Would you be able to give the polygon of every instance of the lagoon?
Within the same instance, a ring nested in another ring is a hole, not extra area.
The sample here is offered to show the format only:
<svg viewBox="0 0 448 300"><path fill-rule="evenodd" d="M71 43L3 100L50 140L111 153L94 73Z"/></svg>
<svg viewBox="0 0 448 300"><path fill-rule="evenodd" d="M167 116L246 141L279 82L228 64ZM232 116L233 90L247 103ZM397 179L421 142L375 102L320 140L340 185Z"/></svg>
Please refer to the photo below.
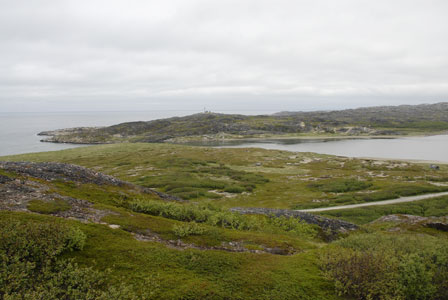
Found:
<svg viewBox="0 0 448 300"><path fill-rule="evenodd" d="M220 147L254 147L301 152L312 152L351 157L365 157L387 159L420 160L448 163L448 134L423 137L405 137L389 139L349 138L340 139L334 138L310 138L246 140L238 140L215 142L189 143L193 145ZM82 126L106 126L129 121L147 120L192 114L194 111L145 111L140 112L95 112L45 113L0 113L0 156L34 152L51 151L77 147L86 145L42 143L37 133L41 131ZM264 113L254 111L248 114L257 114Z"/></svg>
<svg viewBox="0 0 448 300"><path fill-rule="evenodd" d="M321 139L277 139L255 140L242 140L206 143L199 143L204 146L223 147L235 147L239 148L252 147L300 152L313 152L317 153L351 157L356 157L390 159L415 160L435 161L448 163L448 135L433 135L435 136L417 137L383 138L375 138L371 139L367 138Z"/></svg>

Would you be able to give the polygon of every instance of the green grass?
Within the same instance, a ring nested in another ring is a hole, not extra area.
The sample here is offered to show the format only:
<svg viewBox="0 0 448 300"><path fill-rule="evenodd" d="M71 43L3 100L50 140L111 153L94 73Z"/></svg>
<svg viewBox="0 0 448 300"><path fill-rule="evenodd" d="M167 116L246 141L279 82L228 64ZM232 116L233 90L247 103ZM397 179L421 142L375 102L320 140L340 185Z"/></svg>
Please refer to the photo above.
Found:
<svg viewBox="0 0 448 300"><path fill-rule="evenodd" d="M427 217L430 216L444 216L448 215L448 197L442 197L406 203L395 204L380 206L373 206L360 208L340 210L328 211L319 213L320 215L342 219L359 224L365 224L387 215L394 214L407 214Z"/></svg>
<svg viewBox="0 0 448 300"><path fill-rule="evenodd" d="M439 171L431 170L427 164L416 164L388 161L378 163L371 160L352 159L309 153L293 153L284 151L257 149L223 149L163 144L140 144L136 143L93 146L60 151L12 156L1 158L8 160L55 161L79 164L137 184L156 189L191 201L206 202L212 201L216 205L226 207L245 206L279 208L304 208L321 207L383 200L404 196L442 191L448 188L429 184L435 180L443 183L448 176L448 168L442 164ZM102 202L110 204L121 201L111 192ZM77 193L75 186L69 193ZM94 195L84 195L89 198Z"/></svg>
<svg viewBox="0 0 448 300"><path fill-rule="evenodd" d="M323 180L313 183L309 184L308 187L314 190L325 192L341 193L355 191L363 190L367 189L372 186L372 183L358 180L352 178L350 179L342 178L337 180L331 179Z"/></svg>
<svg viewBox="0 0 448 300"><path fill-rule="evenodd" d="M36 200L32 200L28 203L27 208L28 209L33 212L44 214L52 214L69 210L71 206L69 203L64 200L60 199L55 199L57 200L48 201Z"/></svg>
<svg viewBox="0 0 448 300"><path fill-rule="evenodd" d="M379 201L424 194L443 192L448 190L448 186L435 186L427 184L388 184L388 186L374 190L369 193L364 194L350 193L345 193L331 197L332 202L330 205L327 203L307 203L296 206L297 209L314 208L332 206L345 205Z"/></svg>
<svg viewBox="0 0 448 300"><path fill-rule="evenodd" d="M285 208L321 205L326 206L355 202L365 202L392 197L440 191L446 187L431 185L429 179L444 183L448 175L448 167L442 164L440 171L431 170L427 164L378 163L370 160L350 159L326 155L257 149L217 149L160 144L115 144L0 158L8 160L54 161L78 164L125 180L189 199L189 204L163 202L154 194L142 194L133 188L57 181L40 183L48 185L48 192L90 201L95 208L111 211L101 221L107 224L84 224L71 220L60 219L46 215L6 212L0 212L0 218L15 218L22 221L59 222L79 227L87 237L83 250L64 254L64 258L72 258L82 266L90 266L99 271L112 270L107 279L110 285L121 283L143 285L148 278L155 287L154 299L340 299L335 293L333 284L323 276L320 267L320 253L329 245L320 239L314 227L286 218L270 219L264 216L237 216L227 212L227 207L242 206ZM437 216L448 215L448 196L435 199L385 206L374 206L351 210L323 212L325 216L336 217L360 224L365 224L381 216L393 213L407 213L425 216ZM171 248L162 243L137 241L134 234L154 233L165 241L178 240L200 247L215 247L231 242L237 242L247 249L260 250L267 248L278 248L297 253L289 256L191 249L180 250ZM29 208L41 213L51 213L56 203L38 202L32 201ZM430 230L435 239L446 239L448 235ZM365 235L381 229L368 226ZM142 204L141 209L130 210L136 202ZM193 222L200 223L200 228L188 228ZM121 226L117 229L110 229L107 223ZM428 234L425 230L417 234Z"/></svg>
<svg viewBox="0 0 448 300"><path fill-rule="evenodd" d="M281 256L266 254L234 253L219 251L202 251L193 249L181 251L168 248L158 243L137 241L127 232L120 229L111 229L104 225L90 224L82 224L72 221L59 219L58 222L76 225L88 236L83 250L66 254L66 257L71 257L82 266L93 266L97 270L103 271L111 267L111 272L108 280L112 285L121 282L129 284L143 282L147 277L155 278L158 288L154 299L314 299L338 299L333 293L330 283L321 277L317 264L317 256L315 252L309 252L291 256ZM53 218L37 215L31 215L23 213L10 213L0 212L0 218L12 217L24 221L31 220L41 222L52 222Z"/></svg>

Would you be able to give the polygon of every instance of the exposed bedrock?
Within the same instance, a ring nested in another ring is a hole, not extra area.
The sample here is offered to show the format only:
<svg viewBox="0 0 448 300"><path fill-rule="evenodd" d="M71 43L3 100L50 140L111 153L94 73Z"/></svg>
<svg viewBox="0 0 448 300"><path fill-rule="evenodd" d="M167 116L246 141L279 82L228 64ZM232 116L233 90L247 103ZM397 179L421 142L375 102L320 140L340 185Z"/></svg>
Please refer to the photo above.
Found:
<svg viewBox="0 0 448 300"><path fill-rule="evenodd" d="M29 162L10 162L0 161L0 169L48 181L60 180L65 181L72 181L76 182L101 185L126 186L130 188L135 188L145 193L154 194L165 200L172 201L185 201L177 197L132 184L128 182L118 179L112 176L97 172L87 168L71 164L51 162L43 162L39 163ZM0 183L8 181L10 179L5 176L0 176Z"/></svg>

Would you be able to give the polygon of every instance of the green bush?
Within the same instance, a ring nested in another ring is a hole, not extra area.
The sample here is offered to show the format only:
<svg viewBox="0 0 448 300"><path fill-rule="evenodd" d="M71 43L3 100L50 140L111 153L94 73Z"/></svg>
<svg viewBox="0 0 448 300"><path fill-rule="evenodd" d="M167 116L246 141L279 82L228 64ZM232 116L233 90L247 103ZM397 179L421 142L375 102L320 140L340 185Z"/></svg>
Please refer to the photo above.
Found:
<svg viewBox="0 0 448 300"><path fill-rule="evenodd" d="M210 206L205 206L186 204L182 204L171 202L149 201L136 200L130 203L130 209L134 211L176 220L189 222L206 223L213 226L217 226L227 228L243 230L251 230L259 228L258 224L255 218L227 211L223 211L217 208Z"/></svg>
<svg viewBox="0 0 448 300"><path fill-rule="evenodd" d="M134 211L167 218L181 221L185 221L189 222L191 221L202 222L206 222L210 215L211 211L205 207L201 207L190 205L184 205L172 202L149 201L137 200L130 203L130 209Z"/></svg>
<svg viewBox="0 0 448 300"><path fill-rule="evenodd" d="M180 221L189 222L204 223L213 226L241 230L258 230L267 226L273 231L291 232L303 237L314 237L317 233L316 226L307 224L295 218L291 218L279 217L281 218L271 217L266 222L265 218L260 218L256 216L244 215L217 208L210 205L207 206L203 205L183 204L171 202L136 200L130 203L130 209L137 212L163 217Z"/></svg>
<svg viewBox="0 0 448 300"><path fill-rule="evenodd" d="M65 248L68 250L72 251L77 250L83 250L84 247L86 242L86 238L87 238L83 231L76 227L71 227L67 230L66 235Z"/></svg>
<svg viewBox="0 0 448 300"><path fill-rule="evenodd" d="M79 266L71 260L61 258L60 255L68 251L81 250L85 243L86 236L80 229L59 223L48 223L32 221L22 222L12 218L0 219L0 299L10 300L21 299L31 300L38 299L54 300L61 299L150 299L158 287L155 282L150 282L146 285L136 288L131 286L121 285L111 286L107 284L108 275L109 271L100 272L90 268L84 268ZM133 291L139 291L138 295Z"/></svg>
<svg viewBox="0 0 448 300"><path fill-rule="evenodd" d="M430 236L395 235L375 233L355 235L334 243L322 256L322 268L327 278L331 279L340 295L346 295L360 299L445 299L448 295L447 289L448 283L448 241L435 238Z"/></svg>
<svg viewBox="0 0 448 300"><path fill-rule="evenodd" d="M309 184L308 187L314 190L325 192L343 193L344 192L357 191L366 189L372 186L372 183L351 178L347 179L334 179L322 180Z"/></svg>
<svg viewBox="0 0 448 300"><path fill-rule="evenodd" d="M307 224L306 222L297 218L290 218L282 216L280 217L273 217L269 218L269 223L280 229L288 232L292 232L299 236L311 238L315 237L319 233L316 225Z"/></svg>
<svg viewBox="0 0 448 300"><path fill-rule="evenodd" d="M202 235L206 233L208 229L204 226L195 222L191 222L184 224L174 225L173 230L174 234L179 237L186 237L192 235Z"/></svg>
<svg viewBox="0 0 448 300"><path fill-rule="evenodd" d="M334 281L336 289L339 295L348 295L357 299L402 299L400 291L397 288L399 280L397 269L397 263L389 256L373 251L358 251L351 249L339 248L336 250L327 252L322 258L324 271L327 277Z"/></svg>
<svg viewBox="0 0 448 300"><path fill-rule="evenodd" d="M256 219L236 213L232 213L227 211L219 211L211 214L207 221L207 223L213 226L217 226L227 228L241 230L255 230L260 228L259 224Z"/></svg>
<svg viewBox="0 0 448 300"><path fill-rule="evenodd" d="M225 188L224 191L224 192L233 193L241 193L245 191L245 187L244 189L243 187L234 185L235 186L230 186Z"/></svg>
<svg viewBox="0 0 448 300"><path fill-rule="evenodd" d="M79 228L65 226L57 223L33 223L35 222L24 223L12 220L0 220L0 252L7 257L25 257L30 261L38 265L42 265L46 260L51 259L65 251L70 251L82 249L85 243L86 236Z"/></svg>

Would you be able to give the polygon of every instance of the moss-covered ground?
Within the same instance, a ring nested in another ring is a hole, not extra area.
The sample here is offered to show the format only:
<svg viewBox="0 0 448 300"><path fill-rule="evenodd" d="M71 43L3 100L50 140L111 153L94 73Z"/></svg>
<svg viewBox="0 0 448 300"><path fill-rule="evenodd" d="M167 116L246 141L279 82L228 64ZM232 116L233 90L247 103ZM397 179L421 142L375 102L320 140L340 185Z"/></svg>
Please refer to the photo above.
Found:
<svg viewBox="0 0 448 300"><path fill-rule="evenodd" d="M140 185L152 188L193 201L211 201L217 205L225 207L243 206L300 209L341 205L383 200L406 196L439 192L448 190L448 186L443 183L448 181L448 167L442 165L440 170L431 170L428 164L414 164L397 161L381 161L354 159L309 153L300 153L252 148L242 149L224 149L163 144L115 144L80 148L54 152L20 155L4 158L13 160L52 161L73 163L94 169Z"/></svg>
<svg viewBox="0 0 448 300"><path fill-rule="evenodd" d="M89 201L94 204L94 208L110 211L101 221L105 224L83 223L47 215L67 208L61 203L32 202L29 209L38 213L0 212L0 218L13 218L24 221L59 222L76 225L87 235L84 250L63 254L72 258L82 266L92 266L99 271L111 269L108 280L111 284L121 282L142 284L150 280L154 287L153 299L339 299L332 281L321 272L321 254L328 244L318 235L311 236L270 224L263 216L255 216L263 226L246 229L218 226L205 222L201 224L205 229L201 234L182 237L176 235L174 228L187 224L177 219L145 214L130 210L129 203L159 201L155 195L141 193L129 188L60 181L48 182L49 192ZM443 165L439 171L430 169L428 165L389 161L362 160L314 154L257 149L223 149L160 144L116 144L80 148L61 151L3 157L0 160L31 161L55 161L82 165L128 181L187 199L189 204L210 205L222 210L236 206L247 206L281 208L302 208L348 204L447 190L448 167ZM448 196L418 202L340 211L324 212L327 216L344 219L360 224L365 224L390 213L405 213L426 216L447 215ZM291 255L276 255L268 253L235 252L209 249L224 243L237 243L247 250L262 250L266 248L292 249ZM384 234L388 235L428 235L444 241L448 239L446 234L432 229L416 227ZM155 234L163 241L178 240L197 248L177 248L166 242L138 240L135 236L147 232ZM369 224L359 230L365 234L388 230L385 226ZM17 178L17 174L1 171L5 175ZM108 225L120 225L115 230Z"/></svg>

